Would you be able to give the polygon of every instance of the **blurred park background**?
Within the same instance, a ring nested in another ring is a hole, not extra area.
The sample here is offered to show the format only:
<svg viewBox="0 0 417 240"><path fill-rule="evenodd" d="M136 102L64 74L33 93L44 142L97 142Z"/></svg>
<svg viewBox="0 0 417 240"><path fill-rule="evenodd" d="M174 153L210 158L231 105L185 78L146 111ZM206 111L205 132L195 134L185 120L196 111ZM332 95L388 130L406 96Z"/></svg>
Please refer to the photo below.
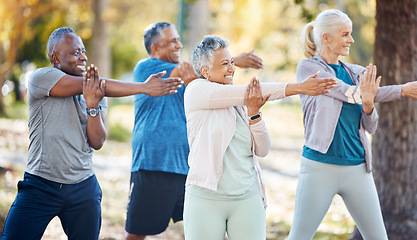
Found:
<svg viewBox="0 0 417 240"><path fill-rule="evenodd" d="M265 81L295 82L295 69L298 62L304 58L300 50L299 38L302 27L320 12L330 8L337 8L348 14L353 22L353 36L356 42L351 47L350 56L342 60L362 65L373 62L378 53L373 46L386 47L375 42L375 35L377 6L386 5L381 11L391 8L399 10L386 17L388 21L401 15L406 24L400 28L393 20L394 28L403 29L404 38L417 39L416 19L417 9L415 0L235 0L19 0L0 0L0 227L1 231L8 210L16 194L16 182L23 177L27 155L28 139L26 92L27 81L34 68L50 66L46 51L46 43L51 32L58 27L68 26L74 29L82 38L86 47L89 64L95 64L100 69L100 76L132 82L132 71L138 60L147 57L142 36L145 27L154 22L166 21L176 25L183 44L182 59L187 61L194 46L207 34L216 34L231 41L229 49L233 56L255 49L255 54L263 59L264 69L258 71L238 69L235 75L235 84L245 84L254 75ZM291 223L301 150L304 142L302 116L298 97L292 97L284 100L267 104L263 111L273 142L271 153L261 161L266 176L269 204L267 211L268 239L286 239ZM108 139L103 148L95 153L94 160L96 172L103 190L103 224L100 239L121 239L124 232L124 224L129 184L131 156L130 140L134 118L132 97L111 99L109 103L108 120ZM395 112L385 125L389 125L393 136L382 136L376 139L396 139L400 135L403 142L388 145L399 145L409 174L416 173L414 148L409 148L410 143L415 145L415 134L410 130L416 129L415 102L405 102L409 104ZM336 196L326 217L314 239L348 239L350 235L355 236L354 225L340 197ZM415 232L417 215L416 210L417 199L412 178L398 185L406 185L405 191L396 190L395 194L407 193L409 197L396 213L406 217L403 222L411 222ZM385 84L415 80L417 70L402 69L400 57L395 78L388 73ZM149 239L183 239L181 223L171 225L167 232ZM58 220L54 220L47 229L44 239L66 239ZM388 124L396 119L394 114L412 117L399 127ZM411 61L416 65L416 48L411 48ZM407 50L417 44L409 41L402 46ZM382 175L378 179L395 179L394 174L388 176ZM396 239L411 239L400 233ZM396 174L401 176L402 164ZM391 52L395 47L383 51ZM399 151L394 149L393 154Z"/></svg>

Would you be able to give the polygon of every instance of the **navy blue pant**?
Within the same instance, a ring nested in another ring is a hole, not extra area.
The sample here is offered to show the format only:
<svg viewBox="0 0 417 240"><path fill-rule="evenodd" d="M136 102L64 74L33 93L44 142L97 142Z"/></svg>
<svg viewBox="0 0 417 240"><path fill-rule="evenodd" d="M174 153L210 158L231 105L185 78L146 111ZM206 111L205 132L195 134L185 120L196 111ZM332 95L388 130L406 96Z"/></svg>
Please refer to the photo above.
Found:
<svg viewBox="0 0 417 240"><path fill-rule="evenodd" d="M81 239L86 240L98 240L101 223L101 189L95 175L77 184L62 184L47 180L40 177L25 173L24 180L18 182L18 192L16 198L9 211L4 228L1 240L11 239L40 240L49 222L56 216L60 218L62 226L69 240Z"/></svg>

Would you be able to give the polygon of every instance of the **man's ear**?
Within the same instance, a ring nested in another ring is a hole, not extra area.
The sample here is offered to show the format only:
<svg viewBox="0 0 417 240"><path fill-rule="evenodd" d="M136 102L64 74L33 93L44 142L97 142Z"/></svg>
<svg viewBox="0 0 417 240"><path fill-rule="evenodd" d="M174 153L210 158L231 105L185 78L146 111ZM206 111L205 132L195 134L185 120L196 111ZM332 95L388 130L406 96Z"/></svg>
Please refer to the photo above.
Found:
<svg viewBox="0 0 417 240"><path fill-rule="evenodd" d="M157 55L158 53L158 48L157 43L156 45L155 43L151 45L151 55Z"/></svg>
<svg viewBox="0 0 417 240"><path fill-rule="evenodd" d="M52 56L52 63L55 64L59 64L60 63L59 56L55 53L53 53Z"/></svg>
<svg viewBox="0 0 417 240"><path fill-rule="evenodd" d="M200 71L202 75L203 75L205 79L209 79L209 69L205 67L200 67Z"/></svg>

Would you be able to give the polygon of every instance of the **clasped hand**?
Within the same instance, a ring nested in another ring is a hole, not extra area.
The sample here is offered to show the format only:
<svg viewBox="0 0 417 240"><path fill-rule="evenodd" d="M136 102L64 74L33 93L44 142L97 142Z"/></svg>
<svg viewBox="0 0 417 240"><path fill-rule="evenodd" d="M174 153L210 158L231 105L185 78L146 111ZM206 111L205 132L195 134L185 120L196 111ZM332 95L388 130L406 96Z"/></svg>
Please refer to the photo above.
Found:
<svg viewBox="0 0 417 240"><path fill-rule="evenodd" d="M259 109L264 105L269 98L270 96L269 94L264 97L262 95L261 86L259 80L255 77L253 77L248 85L245 95L244 102L248 110L248 116L251 116L256 114L259 113Z"/></svg>
<svg viewBox="0 0 417 240"><path fill-rule="evenodd" d="M93 65L89 66L88 65L86 72L84 76L83 87L83 94L87 104L87 108L97 108L99 103L105 95L105 80L100 80L98 69Z"/></svg>
<svg viewBox="0 0 417 240"><path fill-rule="evenodd" d="M362 99L363 108L363 112L368 113L366 114L371 114L374 106L374 100L379 88L381 77L376 78L377 72L377 67L374 65L370 64L366 67L365 72L365 76L363 76L363 72L361 72L359 76L360 78L360 87Z"/></svg>

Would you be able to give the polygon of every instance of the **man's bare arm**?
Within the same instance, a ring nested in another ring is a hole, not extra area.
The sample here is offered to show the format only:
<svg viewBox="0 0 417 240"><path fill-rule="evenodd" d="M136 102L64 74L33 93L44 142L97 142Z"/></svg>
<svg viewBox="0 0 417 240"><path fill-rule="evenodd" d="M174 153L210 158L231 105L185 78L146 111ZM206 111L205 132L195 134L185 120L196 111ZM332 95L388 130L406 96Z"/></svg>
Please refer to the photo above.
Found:
<svg viewBox="0 0 417 240"><path fill-rule="evenodd" d="M183 83L182 79L178 78L170 78L160 79L166 72L160 72L162 73L153 74L144 82L124 82L116 80L100 78L101 81L105 81L105 85L106 91L105 95L109 97L121 97L139 94L146 94L152 96L161 96L176 93L176 89L180 88ZM83 77L79 76L65 75L60 79L50 91L50 95L56 97L68 97L82 94L83 88Z"/></svg>

